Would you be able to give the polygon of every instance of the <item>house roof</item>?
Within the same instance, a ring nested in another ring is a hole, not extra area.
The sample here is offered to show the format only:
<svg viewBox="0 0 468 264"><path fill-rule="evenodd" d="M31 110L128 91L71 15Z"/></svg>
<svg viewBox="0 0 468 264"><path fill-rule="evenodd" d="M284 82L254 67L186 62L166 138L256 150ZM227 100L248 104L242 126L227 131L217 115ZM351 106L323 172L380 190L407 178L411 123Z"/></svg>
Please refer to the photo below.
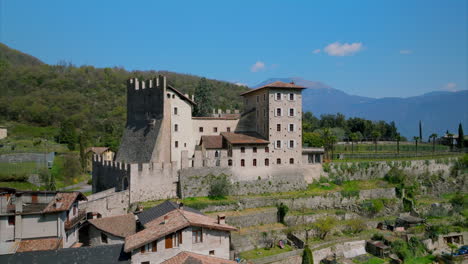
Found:
<svg viewBox="0 0 468 264"><path fill-rule="evenodd" d="M87 200L87 198L80 192L60 192L55 195L55 196L49 203L46 207L42 212L47 213L63 211L69 210L73 204L76 200Z"/></svg>
<svg viewBox="0 0 468 264"><path fill-rule="evenodd" d="M246 92L240 94L241 96L264 89L271 88L291 89L305 89L305 87L300 86L296 85L292 82L293 83L288 83L280 81L276 81L274 82L273 82L257 88L256 89L252 89Z"/></svg>
<svg viewBox="0 0 468 264"><path fill-rule="evenodd" d="M101 155L108 150L110 149L107 147L89 147L91 148L87 148L86 152L89 153L87 152L92 152L98 155Z"/></svg>
<svg viewBox="0 0 468 264"><path fill-rule="evenodd" d="M169 200L167 200L162 203L157 205L138 214L138 219L144 226L155 219L160 217L170 212L179 208L178 204ZM204 215L201 212L192 208L184 206L182 210Z"/></svg>
<svg viewBox="0 0 468 264"><path fill-rule="evenodd" d="M193 101L187 96L179 91L175 88L170 85L167 85L167 87L177 94L184 100L185 100L194 105L195 105L197 104Z"/></svg>
<svg viewBox="0 0 468 264"><path fill-rule="evenodd" d="M184 210L176 209L144 225L147 228L133 235L126 237L125 242L125 252L129 252L144 245L160 238L189 226L194 226L225 231L235 231L235 228L226 224L218 224L216 219L204 215L186 211ZM166 223L164 220L165 216L167 218Z"/></svg>
<svg viewBox="0 0 468 264"><path fill-rule="evenodd" d="M130 214L115 216L102 218L92 219L87 221L92 225L98 229L105 232L115 236L124 238L128 236L136 233L136 220L134 214L130 213Z"/></svg>
<svg viewBox="0 0 468 264"><path fill-rule="evenodd" d="M40 251L51 250L55 250L62 247L62 240L63 239L54 237L54 238L32 239L23 240L19 242L19 244L18 248L16 252Z"/></svg>
<svg viewBox="0 0 468 264"><path fill-rule="evenodd" d="M204 117L192 117L192 119L199 120L236 120L240 118L240 114L226 114L225 116L217 117L210 116Z"/></svg>
<svg viewBox="0 0 468 264"><path fill-rule="evenodd" d="M185 251L181 252L175 256L161 263L162 264L233 264L237 263L237 262L230 260L223 259L211 256L208 256L194 253Z"/></svg>
<svg viewBox="0 0 468 264"><path fill-rule="evenodd" d="M24 263L45 264L54 263L61 264L84 263L91 264L114 263L131 263L130 254L124 253L123 250L123 244L117 244L113 245L108 245L89 247L69 248L54 250L30 252L19 252L14 254L0 255L0 263L10 264L17 263Z"/></svg>
<svg viewBox="0 0 468 264"><path fill-rule="evenodd" d="M231 132L222 132L221 134L226 140L232 144L267 144L270 142L269 141L262 138L258 133L254 132L235 133Z"/></svg>
<svg viewBox="0 0 468 264"><path fill-rule="evenodd" d="M201 145L202 145L207 149L221 149L223 146L222 142L223 142L222 138L224 138L220 135L216 135L214 136L201 136L200 146Z"/></svg>

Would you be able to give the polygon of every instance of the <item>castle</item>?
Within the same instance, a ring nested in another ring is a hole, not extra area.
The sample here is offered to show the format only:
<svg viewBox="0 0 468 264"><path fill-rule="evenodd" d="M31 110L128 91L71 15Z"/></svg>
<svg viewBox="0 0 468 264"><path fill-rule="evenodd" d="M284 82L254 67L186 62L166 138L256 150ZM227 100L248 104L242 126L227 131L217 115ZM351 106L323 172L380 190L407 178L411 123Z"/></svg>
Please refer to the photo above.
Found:
<svg viewBox="0 0 468 264"><path fill-rule="evenodd" d="M150 80L142 81L132 77L127 84L127 121L120 148L114 161L104 161L96 156L93 162L93 193L113 188L120 191L130 189L130 198L131 202L181 196L198 195L187 190L193 190L193 177L199 177L210 174L225 174L230 176L232 182L246 182L258 180L268 180L269 186L273 180L285 188L295 188L304 183L304 166L322 163L323 149L302 148L302 92L304 88L293 83L275 82L242 93L244 108L241 113L227 110L224 114L219 110L209 117L192 117L192 110L196 103L193 98L168 84L165 75Z"/></svg>

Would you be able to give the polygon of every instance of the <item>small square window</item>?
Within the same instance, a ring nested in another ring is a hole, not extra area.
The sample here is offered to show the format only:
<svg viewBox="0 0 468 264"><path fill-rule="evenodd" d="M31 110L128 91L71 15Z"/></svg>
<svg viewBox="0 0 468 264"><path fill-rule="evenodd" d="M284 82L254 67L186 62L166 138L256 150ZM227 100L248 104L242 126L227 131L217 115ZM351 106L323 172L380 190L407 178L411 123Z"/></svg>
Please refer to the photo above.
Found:
<svg viewBox="0 0 468 264"><path fill-rule="evenodd" d="M199 132L203 132L203 127L199 127Z"/></svg>
<svg viewBox="0 0 468 264"><path fill-rule="evenodd" d="M257 147L253 147L253 153L257 153Z"/></svg>
<svg viewBox="0 0 468 264"><path fill-rule="evenodd" d="M245 153L245 147L241 147L241 153Z"/></svg>
<svg viewBox="0 0 468 264"><path fill-rule="evenodd" d="M227 132L231 132L231 128L229 127L227 127Z"/></svg>
<svg viewBox="0 0 468 264"><path fill-rule="evenodd" d="M214 250L210 250L209 253L209 255L213 255L211 256L215 255L215 251Z"/></svg>
<svg viewBox="0 0 468 264"><path fill-rule="evenodd" d="M213 132L217 133L218 132L218 128L216 127L214 127L213 130Z"/></svg>

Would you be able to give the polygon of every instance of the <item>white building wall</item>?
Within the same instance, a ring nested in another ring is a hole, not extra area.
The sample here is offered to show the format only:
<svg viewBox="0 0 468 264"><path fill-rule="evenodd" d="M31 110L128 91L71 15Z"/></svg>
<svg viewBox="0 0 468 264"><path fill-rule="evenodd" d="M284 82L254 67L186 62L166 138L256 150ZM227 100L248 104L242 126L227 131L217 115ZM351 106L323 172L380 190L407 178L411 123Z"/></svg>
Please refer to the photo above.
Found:
<svg viewBox="0 0 468 264"><path fill-rule="evenodd" d="M181 165L181 151L187 150L190 158L193 155L195 147L195 142L192 133L192 108L191 104L186 101L181 99L177 94L168 89L165 98L166 102L170 103L171 107L171 116L170 114L171 122L171 162L176 162L179 169ZM177 131L174 129L177 124ZM174 111L177 107L177 113ZM178 145L176 148L176 141Z"/></svg>
<svg viewBox="0 0 468 264"><path fill-rule="evenodd" d="M106 243L103 243L101 238L101 234L104 233L107 237L107 243L108 245L115 244L122 244L126 241L124 240L126 239L118 237L102 231L98 229L91 225L89 227L89 232L90 246L93 246L106 245Z"/></svg>
<svg viewBox="0 0 468 264"><path fill-rule="evenodd" d="M58 220L57 222L58 214L36 214L34 215L22 215L21 219L22 231L21 238L25 239L29 238L50 237L54 237L58 236ZM17 226L20 223L16 223Z"/></svg>
<svg viewBox="0 0 468 264"><path fill-rule="evenodd" d="M228 132L229 127L231 132L235 132L239 119L233 119L235 120L221 118L217 119L210 118L204 119L194 118L196 119L192 119L192 136L195 140L195 145L199 144L202 135L220 135L221 132ZM200 127L203 127L203 132L200 132ZM216 133L214 128L218 128Z"/></svg>
<svg viewBox="0 0 468 264"><path fill-rule="evenodd" d="M0 243L10 240L14 240L14 237L15 225L9 225L8 222L8 216L0 216Z"/></svg>
<svg viewBox="0 0 468 264"><path fill-rule="evenodd" d="M190 227L183 230L182 239L182 243L176 248L165 249L165 238L158 239L157 244L157 252L151 252L147 250L145 253L141 253L139 248L132 252L132 263L137 263L139 264L145 261L150 261L151 264L157 264L163 262L168 259L173 257L183 251L187 251L205 255L209 255L210 251L214 250L214 257L229 259L229 232L220 231L207 229L203 229L203 242L194 244L192 241L192 228ZM151 248L151 242L149 247Z"/></svg>

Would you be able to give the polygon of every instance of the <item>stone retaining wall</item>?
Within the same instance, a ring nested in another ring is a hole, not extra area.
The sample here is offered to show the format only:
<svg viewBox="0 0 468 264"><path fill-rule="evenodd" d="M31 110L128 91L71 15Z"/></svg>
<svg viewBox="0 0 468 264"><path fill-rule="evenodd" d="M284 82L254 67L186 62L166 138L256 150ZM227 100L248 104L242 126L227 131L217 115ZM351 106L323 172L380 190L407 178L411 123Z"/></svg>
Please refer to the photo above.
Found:
<svg viewBox="0 0 468 264"><path fill-rule="evenodd" d="M361 255L366 254L365 248L365 244L366 244L365 240L360 240L358 241L354 241L341 243L333 245L333 246L314 251L312 252L313 256L313 264L320 264L320 261L331 255L335 254L337 258L352 258Z"/></svg>
<svg viewBox="0 0 468 264"><path fill-rule="evenodd" d="M300 264L302 263L302 259L303 249L299 249L292 251L283 253L262 258L252 260L250 261L254 264Z"/></svg>
<svg viewBox="0 0 468 264"><path fill-rule="evenodd" d="M226 223L233 226L238 227L246 227L260 225L276 223L278 221L277 212L277 208L274 207L270 208L261 208L257 211L246 214L233 215L227 214L226 217Z"/></svg>
<svg viewBox="0 0 468 264"><path fill-rule="evenodd" d="M105 191L88 196L88 201L80 202L78 207L87 211L85 212L95 212L99 213L104 217L114 216L118 215L127 214L129 210L130 203L129 194L128 190L125 191L115 192L115 189L110 189Z"/></svg>
<svg viewBox="0 0 468 264"><path fill-rule="evenodd" d="M263 232L251 232L247 233L231 232L231 248L238 252L242 252L251 250L257 248L264 248L268 246L269 241L273 241L286 240L287 238L286 233L285 235L284 229L279 229L275 230L271 230Z"/></svg>

